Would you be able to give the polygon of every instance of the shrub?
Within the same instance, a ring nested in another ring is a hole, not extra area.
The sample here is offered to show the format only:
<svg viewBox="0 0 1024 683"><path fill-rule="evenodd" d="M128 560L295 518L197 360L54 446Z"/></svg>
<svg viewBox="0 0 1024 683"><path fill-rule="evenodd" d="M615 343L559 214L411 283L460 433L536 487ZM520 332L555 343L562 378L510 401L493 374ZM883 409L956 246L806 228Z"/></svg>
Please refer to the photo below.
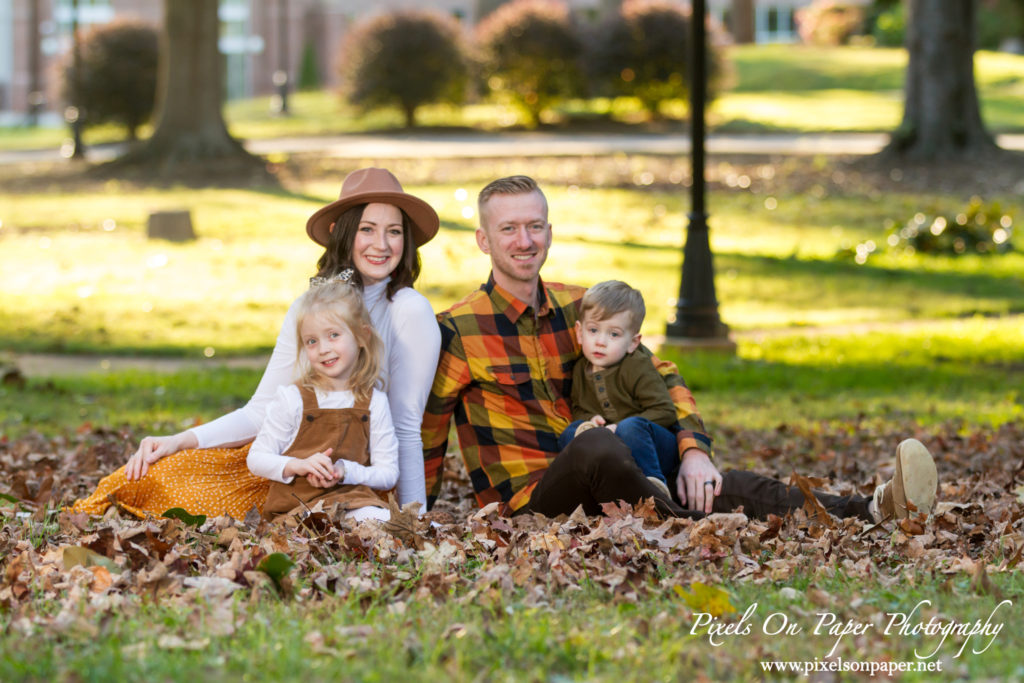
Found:
<svg viewBox="0 0 1024 683"><path fill-rule="evenodd" d="M884 244L891 249L909 253L938 254L956 256L967 254L996 255L1012 251L1013 220L1011 215L1003 211L1000 205L994 202L986 204L978 197L972 197L965 209L955 215L928 216L921 211L902 225L893 224L889 230ZM851 249L839 250L837 258L852 258L862 265L879 248L872 239Z"/></svg>
<svg viewBox="0 0 1024 683"><path fill-rule="evenodd" d="M580 43L571 23L567 6L562 3L542 0L515 0L500 7L482 20L477 26L476 39L487 86L491 91L507 98L526 115L533 126L539 123L541 113L561 99L581 93L583 82L578 60L581 52Z"/></svg>
<svg viewBox="0 0 1024 683"><path fill-rule="evenodd" d="M315 46L311 41L307 41L304 45L300 65L297 86L298 89L304 91L315 90L320 87L321 81Z"/></svg>
<svg viewBox="0 0 1024 683"><path fill-rule="evenodd" d="M687 97L690 89L689 63L690 55L690 10L667 0L626 0L618 13L608 17L598 29L596 39L592 42L587 61L598 85L615 94L636 97L651 116L658 117L661 103L670 99ZM712 95L723 68L712 43L709 39L707 56L708 76L708 96Z"/></svg>
<svg viewBox="0 0 1024 683"><path fill-rule="evenodd" d="M922 213L918 213L901 227L895 226L889 231L887 243L890 247L923 253L957 255L969 253L986 254L996 254L1005 253L1012 250L1012 217L1003 211L997 202L986 204L978 197L973 197L963 211L955 215L929 217Z"/></svg>
<svg viewBox="0 0 1024 683"><path fill-rule="evenodd" d="M1024 4L1019 0L982 0L978 5L977 28L977 39L976 48L994 50L998 49L1006 39L1024 37Z"/></svg>
<svg viewBox="0 0 1024 683"><path fill-rule="evenodd" d="M1024 37L1024 4L1017 0L981 0L977 10L976 45L977 49L998 50L1007 39ZM906 24L906 8L901 2L877 2L869 22L876 45L898 47L904 44Z"/></svg>
<svg viewBox="0 0 1024 683"><path fill-rule="evenodd" d="M81 71L75 78L73 56L70 52L62 63L64 100L78 109L81 124L87 127L109 122L125 126L130 140L137 139L137 129L151 117L154 109L159 51L157 29L147 24L134 21L118 21L94 28L82 38L80 47Z"/></svg>
<svg viewBox="0 0 1024 683"><path fill-rule="evenodd" d="M847 44L851 37L862 32L864 23L864 11L861 6L840 3L833 0L816 0L811 5L797 11L795 16L800 36L804 43L830 46Z"/></svg>
<svg viewBox="0 0 1024 683"><path fill-rule="evenodd" d="M878 12L871 22L871 33L875 40L876 45L884 47L900 47L904 45L906 26L906 12L902 3L896 3Z"/></svg>
<svg viewBox="0 0 1024 683"><path fill-rule="evenodd" d="M442 102L460 103L464 95L468 72L466 54L461 40L459 26L454 18L430 11L409 10L380 15L366 20L355 27L348 37L339 66L348 100L358 106L369 109L381 107L396 106L402 110L406 126L414 127L416 110L423 104Z"/></svg>

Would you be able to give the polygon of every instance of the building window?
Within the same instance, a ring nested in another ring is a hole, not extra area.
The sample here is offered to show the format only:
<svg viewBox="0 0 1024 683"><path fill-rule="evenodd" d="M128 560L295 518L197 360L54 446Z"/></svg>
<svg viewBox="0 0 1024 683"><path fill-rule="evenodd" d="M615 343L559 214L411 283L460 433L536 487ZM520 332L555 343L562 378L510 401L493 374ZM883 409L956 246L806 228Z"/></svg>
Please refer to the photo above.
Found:
<svg viewBox="0 0 1024 683"><path fill-rule="evenodd" d="M794 7L790 5L780 4L763 4L755 7L756 42L763 43L795 42L797 36Z"/></svg>

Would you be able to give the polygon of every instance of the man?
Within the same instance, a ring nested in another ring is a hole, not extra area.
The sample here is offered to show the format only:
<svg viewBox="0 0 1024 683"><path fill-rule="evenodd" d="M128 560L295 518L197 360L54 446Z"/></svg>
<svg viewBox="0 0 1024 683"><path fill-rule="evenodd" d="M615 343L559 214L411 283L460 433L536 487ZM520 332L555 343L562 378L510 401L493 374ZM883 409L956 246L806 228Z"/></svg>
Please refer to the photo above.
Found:
<svg viewBox="0 0 1024 683"><path fill-rule="evenodd" d="M537 512L550 516L570 513L581 504L587 514L600 514L602 503L623 500L633 504L650 497L663 515L696 516L743 506L747 514L761 517L803 506L804 498L800 490L749 472L731 471L722 476L711 460L711 445L692 396L673 365L650 356L663 378L676 407L680 461L673 478L675 496L668 496L645 477L622 442L607 428L585 430L559 454L556 440L571 420L570 396L572 369L581 352L573 330L585 288L545 282L539 276L553 238L546 199L536 182L525 176L512 176L489 183L479 194L477 244L491 259L492 271L488 283L438 316L443 339L440 360L422 426L428 502L431 506L439 493L450 422L454 415L462 454L479 505L500 502L505 513ZM829 512L841 516L857 516L874 521L893 516L906 517L910 511L931 509L937 484L934 462L925 447L910 439L899 445L895 479L878 488L874 497L816 495Z"/></svg>

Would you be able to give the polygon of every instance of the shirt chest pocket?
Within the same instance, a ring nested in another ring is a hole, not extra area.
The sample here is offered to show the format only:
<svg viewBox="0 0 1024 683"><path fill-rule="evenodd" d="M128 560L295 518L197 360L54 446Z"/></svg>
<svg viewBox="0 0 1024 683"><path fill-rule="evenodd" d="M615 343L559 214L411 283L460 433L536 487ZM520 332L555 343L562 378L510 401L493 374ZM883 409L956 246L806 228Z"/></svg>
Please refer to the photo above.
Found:
<svg viewBox="0 0 1024 683"><path fill-rule="evenodd" d="M510 365L496 365L488 367L487 376L482 382L489 385L492 391L524 399L532 394L531 384L532 378L528 368L525 364L514 364Z"/></svg>

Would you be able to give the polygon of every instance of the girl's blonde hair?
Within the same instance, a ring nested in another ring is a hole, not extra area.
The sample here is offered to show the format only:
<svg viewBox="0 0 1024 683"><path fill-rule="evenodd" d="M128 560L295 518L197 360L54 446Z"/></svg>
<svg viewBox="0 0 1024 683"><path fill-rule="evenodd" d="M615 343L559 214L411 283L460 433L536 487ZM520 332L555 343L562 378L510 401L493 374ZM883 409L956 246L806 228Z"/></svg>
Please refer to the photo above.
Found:
<svg viewBox="0 0 1024 683"><path fill-rule="evenodd" d="M334 323L344 324L352 333L360 350L349 378L349 387L357 401L369 400L378 381L383 344L375 330L358 287L349 282L329 281L321 284L314 284L300 299L296 321L298 382L306 388L328 390L329 383L312 368L306 354L301 332L304 321L311 316L322 315Z"/></svg>

